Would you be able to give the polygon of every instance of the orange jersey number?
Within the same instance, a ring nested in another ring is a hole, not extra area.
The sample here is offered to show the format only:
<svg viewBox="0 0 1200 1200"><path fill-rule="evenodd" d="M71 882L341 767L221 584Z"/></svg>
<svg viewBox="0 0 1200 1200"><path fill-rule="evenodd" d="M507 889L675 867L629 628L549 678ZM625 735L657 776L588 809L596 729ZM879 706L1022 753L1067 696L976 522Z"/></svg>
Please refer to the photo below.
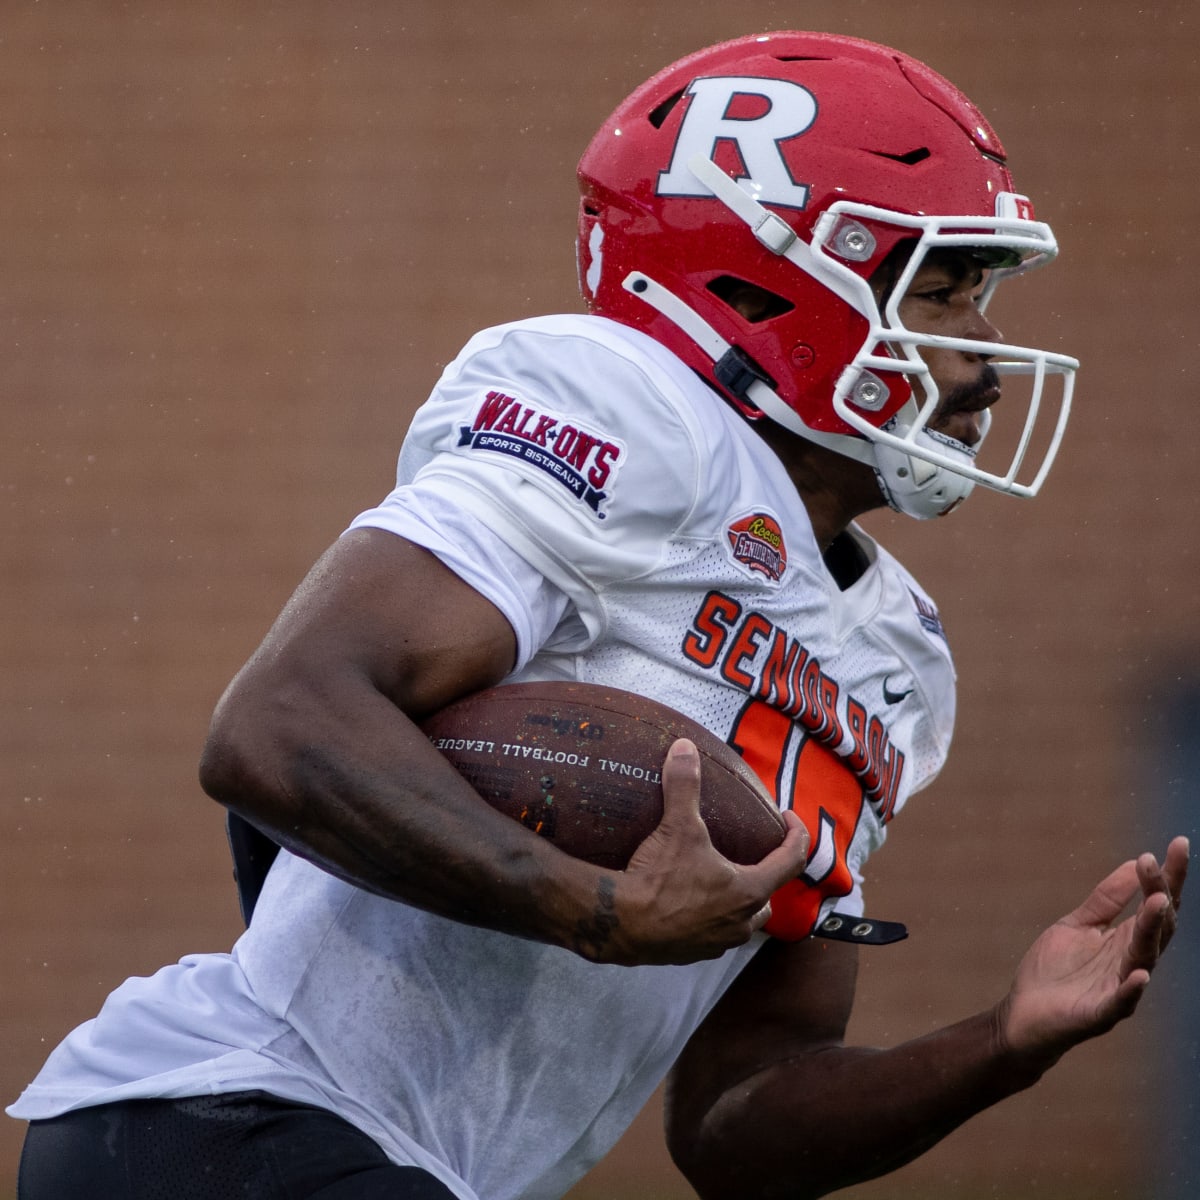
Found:
<svg viewBox="0 0 1200 1200"><path fill-rule="evenodd" d="M751 701L741 713L729 740L775 798L781 810L791 807L808 828L812 844L804 874L781 887L772 898L772 916L765 931L784 940L798 940L809 935L815 925L824 898L848 895L854 885L847 862L847 851L862 812L865 797L861 783L836 754L798 729L787 715L761 701Z"/></svg>

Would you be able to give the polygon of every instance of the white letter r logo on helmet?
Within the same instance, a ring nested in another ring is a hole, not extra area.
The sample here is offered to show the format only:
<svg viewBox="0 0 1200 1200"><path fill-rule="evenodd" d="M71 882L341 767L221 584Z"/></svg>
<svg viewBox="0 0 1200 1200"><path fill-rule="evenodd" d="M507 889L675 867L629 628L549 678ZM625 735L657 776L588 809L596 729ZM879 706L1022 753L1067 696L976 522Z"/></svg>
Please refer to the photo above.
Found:
<svg viewBox="0 0 1200 1200"><path fill-rule="evenodd" d="M751 184L748 190L759 202L804 209L808 199L809 186L794 182L778 144L808 130L816 118L818 105L809 90L791 81L750 76L701 78L693 80L685 93L692 97L680 128L669 168L659 173L656 190L659 195L684 196L704 196L712 194L686 166L695 154L714 159L720 141L734 142L746 171L739 181ZM731 116L738 97L754 97L766 102L765 110L758 116Z"/></svg>

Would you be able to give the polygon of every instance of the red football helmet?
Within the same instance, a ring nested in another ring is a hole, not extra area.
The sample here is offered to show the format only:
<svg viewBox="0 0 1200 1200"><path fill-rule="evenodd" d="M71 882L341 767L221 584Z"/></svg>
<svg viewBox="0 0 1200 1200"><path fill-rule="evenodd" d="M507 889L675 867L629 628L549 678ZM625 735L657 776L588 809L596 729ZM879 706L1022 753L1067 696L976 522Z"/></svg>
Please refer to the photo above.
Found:
<svg viewBox="0 0 1200 1200"><path fill-rule="evenodd" d="M739 39L700 51L668 67L637 89L602 126L578 164L581 201L578 247L580 284L591 311L641 329L676 353L751 418L767 416L795 432L873 466L891 506L920 518L949 511L979 482L1002 492L1033 496L1046 476L1063 434L1078 363L1064 355L1017 346L924 336L903 327L898 302L930 249L968 246L989 269L983 305L1000 279L1051 259L1058 249L1049 227L1034 220L1030 201L1014 192L1003 148L981 112L945 79L907 55L866 41L827 34L780 32ZM938 391L919 353L921 346L946 346L989 355L999 374L1030 376L1025 429L1013 439L1008 468L990 471L976 465L974 448L926 428L938 405ZM902 240L913 248L881 311L869 284L872 274ZM744 283L771 294L765 315L751 321L729 302ZM1038 443L1035 430L1048 375L1061 379L1057 409ZM1035 442L1042 460L1019 482L1023 459Z"/></svg>

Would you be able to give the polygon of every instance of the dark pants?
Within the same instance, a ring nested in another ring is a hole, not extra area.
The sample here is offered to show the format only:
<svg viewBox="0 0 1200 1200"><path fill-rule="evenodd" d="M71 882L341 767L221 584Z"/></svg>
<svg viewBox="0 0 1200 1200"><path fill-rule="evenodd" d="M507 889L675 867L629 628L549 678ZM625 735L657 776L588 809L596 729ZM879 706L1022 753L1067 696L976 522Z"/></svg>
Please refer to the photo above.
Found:
<svg viewBox="0 0 1200 1200"><path fill-rule="evenodd" d="M18 1181L18 1200L453 1200L453 1193L426 1171L392 1164L375 1142L333 1113L251 1092L173 1100L139 1100L84 1109L29 1125Z"/></svg>

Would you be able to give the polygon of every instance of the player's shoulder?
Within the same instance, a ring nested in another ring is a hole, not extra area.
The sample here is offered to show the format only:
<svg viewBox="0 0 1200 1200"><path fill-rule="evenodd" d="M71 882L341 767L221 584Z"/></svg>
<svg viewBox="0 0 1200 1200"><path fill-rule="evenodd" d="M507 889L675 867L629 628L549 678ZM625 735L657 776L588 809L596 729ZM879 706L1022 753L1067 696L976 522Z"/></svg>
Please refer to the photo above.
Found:
<svg viewBox="0 0 1200 1200"><path fill-rule="evenodd" d="M571 314L532 318L489 328L476 333L444 372L431 396L414 417L406 443L409 462L453 464L457 474L486 470L491 491L507 476L518 476L552 499L576 509L581 502L598 521L622 515L642 524L651 519L654 530L681 529L710 504L711 479L732 479L734 471L726 469L728 406L675 356L643 333L601 317Z"/></svg>
<svg viewBox="0 0 1200 1200"><path fill-rule="evenodd" d="M643 373L658 384L678 383L692 376L685 364L665 347L642 331L607 318L587 313L559 313L526 318L485 328L474 334L465 344L448 373L481 355L486 355L490 361L507 361L511 355L516 369L532 373L547 362L553 372L563 353L582 353L594 356L614 368Z"/></svg>
<svg viewBox="0 0 1200 1200"><path fill-rule="evenodd" d="M635 437L652 423L692 430L697 424L697 408L709 404L707 390L675 355L646 334L606 318L585 314L557 314L520 320L483 329L473 336L443 373L433 396L450 398L498 392L539 407L555 408L560 416L587 415L604 420Z"/></svg>

